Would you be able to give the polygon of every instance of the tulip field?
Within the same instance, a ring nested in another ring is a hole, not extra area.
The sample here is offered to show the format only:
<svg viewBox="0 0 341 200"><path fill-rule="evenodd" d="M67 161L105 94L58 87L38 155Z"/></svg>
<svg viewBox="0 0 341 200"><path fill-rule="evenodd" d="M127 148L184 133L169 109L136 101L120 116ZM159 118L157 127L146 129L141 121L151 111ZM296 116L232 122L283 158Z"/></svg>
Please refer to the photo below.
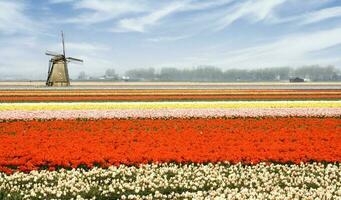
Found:
<svg viewBox="0 0 341 200"><path fill-rule="evenodd" d="M161 89L54 89L48 90L33 88L29 89L0 89L0 199L341 199L341 89Z"/></svg>

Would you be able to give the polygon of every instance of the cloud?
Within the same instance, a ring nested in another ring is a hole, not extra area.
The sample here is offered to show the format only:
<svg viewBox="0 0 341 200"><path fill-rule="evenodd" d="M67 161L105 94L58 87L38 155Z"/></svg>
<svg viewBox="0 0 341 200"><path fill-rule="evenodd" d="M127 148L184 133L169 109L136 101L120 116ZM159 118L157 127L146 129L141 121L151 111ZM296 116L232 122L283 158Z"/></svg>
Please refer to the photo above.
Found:
<svg viewBox="0 0 341 200"><path fill-rule="evenodd" d="M274 16L271 20L270 18L270 23L274 24L289 23L296 23L300 25L306 25L320 22L326 20L334 18L340 18L341 16L341 6L336 6L338 7L334 7L326 8L318 10L310 11L310 12L299 15L286 17L282 17Z"/></svg>
<svg viewBox="0 0 341 200"><path fill-rule="evenodd" d="M86 24L89 25L103 22L114 19L126 14L131 14L140 12L144 12L147 9L142 2L141 4L138 0L134 1L130 0L120 1L93 0L81 0L72 2L73 7L74 9L83 11L85 11L75 17L70 18L65 20L66 23Z"/></svg>
<svg viewBox="0 0 341 200"><path fill-rule="evenodd" d="M28 32L33 32L36 26L24 12L26 8L24 4L20 2L16 1L0 1L0 32L4 33L5 34L11 34L21 32L27 33Z"/></svg>
<svg viewBox="0 0 341 200"><path fill-rule="evenodd" d="M327 19L341 17L341 7L331 7L333 8L328 8L324 9L314 12L307 14L302 17L303 19L301 23L303 24L307 24L319 22Z"/></svg>
<svg viewBox="0 0 341 200"><path fill-rule="evenodd" d="M52 4L57 4L68 3L73 2L76 0L50 0L48 1Z"/></svg>
<svg viewBox="0 0 341 200"><path fill-rule="evenodd" d="M259 0L257 1L253 0L249 0L242 3L237 4L227 9L227 14L217 21L215 26L217 31L221 30L225 28L231 24L239 19L244 18L246 18L254 23L265 19L270 16L275 8L280 5L284 3L286 0Z"/></svg>
<svg viewBox="0 0 341 200"><path fill-rule="evenodd" d="M268 67L288 65L326 64L329 64L337 62L341 62L341 59L338 58L332 55L331 56L319 55L319 52L324 50L341 44L341 28L333 28L333 29L290 35L285 36L277 41L252 47L245 48L231 51L221 50L217 52L206 53L206 55L199 55L190 57L186 60L189 61L194 65L203 64L215 64L220 66L241 67Z"/></svg>
<svg viewBox="0 0 341 200"><path fill-rule="evenodd" d="M168 5L160 9L154 11L145 16L141 17L132 18L120 20L118 30L134 31L139 32L144 32L146 27L149 26L153 25L159 21L163 18L179 10L184 7L187 3L186 1L181 1L183 2L175 2Z"/></svg>
<svg viewBox="0 0 341 200"><path fill-rule="evenodd" d="M82 43L67 43L68 48L72 50L84 51L88 51L90 52L92 51L96 53L98 51L107 51L111 49L110 47L100 44L84 43L84 42Z"/></svg>
<svg viewBox="0 0 341 200"><path fill-rule="evenodd" d="M174 14L183 12L198 11L213 8L220 6L226 5L232 2L234 0L228 0L206 1L193 1L187 0L183 1L174 1L165 5L161 5L160 7L157 7L146 15L137 17L120 19L118 26L111 30L117 32L145 32L147 28L159 24L161 20L165 18Z"/></svg>
<svg viewBox="0 0 341 200"><path fill-rule="evenodd" d="M43 76L47 71L47 63L45 58L44 53L41 49L41 45L35 36L8 36L0 39L0 49L1 53L0 58L0 79L5 77L14 76L21 78L30 78L35 79Z"/></svg>
<svg viewBox="0 0 341 200"><path fill-rule="evenodd" d="M73 8L82 12L74 17L64 20L65 23L70 23L91 25L111 20L119 19L119 26L112 30L119 32L130 31L135 31L142 32L145 25L152 25L164 17L169 15L178 11L189 11L207 9L214 7L221 6L229 3L234 0L198 1L191 0L179 1L152 2L147 0L132 0L118 1L96 0L81 0L77 1L73 0L50 0L50 3L54 4L59 3L71 3ZM138 13L141 16L133 16Z"/></svg>
<svg viewBox="0 0 341 200"><path fill-rule="evenodd" d="M236 0L217 0L213 1L209 0L211 1L191 1L186 7L183 11L187 11L202 10L207 9L214 8L227 5L235 1Z"/></svg>
<svg viewBox="0 0 341 200"><path fill-rule="evenodd" d="M172 37L170 36L166 36L151 38L147 39L148 41L153 42L162 42L167 41L165 42L174 41L185 39L191 37L191 35L184 35L182 36L176 36Z"/></svg>

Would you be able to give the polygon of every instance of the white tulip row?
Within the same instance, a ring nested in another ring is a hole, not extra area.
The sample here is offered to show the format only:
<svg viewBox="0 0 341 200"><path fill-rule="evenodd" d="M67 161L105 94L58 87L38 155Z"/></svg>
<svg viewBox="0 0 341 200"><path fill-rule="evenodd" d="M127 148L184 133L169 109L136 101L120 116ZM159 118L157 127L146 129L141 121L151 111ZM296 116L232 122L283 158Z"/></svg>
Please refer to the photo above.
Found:
<svg viewBox="0 0 341 200"><path fill-rule="evenodd" d="M254 199L341 199L341 166L337 164L324 164L318 163L295 165L271 164L245 165L239 164L231 165L227 163L210 164L170 164L147 164L136 167L130 166L109 167L108 169L94 168L90 170L79 169L52 171L33 171L27 174L21 172L8 175L0 172L0 199L193 199L245 199L249 198Z"/></svg>

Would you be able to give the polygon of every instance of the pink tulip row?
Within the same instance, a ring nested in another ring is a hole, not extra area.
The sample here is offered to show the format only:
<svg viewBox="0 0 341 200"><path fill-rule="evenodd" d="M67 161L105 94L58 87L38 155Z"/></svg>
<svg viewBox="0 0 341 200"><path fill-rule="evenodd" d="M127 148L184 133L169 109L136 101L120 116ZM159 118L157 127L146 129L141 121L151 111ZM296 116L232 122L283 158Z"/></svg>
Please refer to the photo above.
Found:
<svg viewBox="0 0 341 200"><path fill-rule="evenodd" d="M272 116L332 116L330 117L341 116L341 108L249 108L227 109L220 108L214 109L208 109L123 109L101 110L44 110L24 111L20 110L6 111L0 111L0 119L56 119L65 119L88 118L100 119L101 118L151 118L172 117L179 118L202 117L249 117Z"/></svg>

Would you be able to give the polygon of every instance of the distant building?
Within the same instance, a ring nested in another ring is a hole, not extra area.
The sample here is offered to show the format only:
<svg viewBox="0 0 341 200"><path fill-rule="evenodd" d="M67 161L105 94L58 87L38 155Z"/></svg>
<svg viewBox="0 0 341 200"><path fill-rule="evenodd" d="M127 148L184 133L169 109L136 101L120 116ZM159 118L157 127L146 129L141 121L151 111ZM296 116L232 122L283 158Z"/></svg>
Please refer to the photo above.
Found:
<svg viewBox="0 0 341 200"><path fill-rule="evenodd" d="M124 81L129 81L130 79L130 77L128 76L123 76L120 78Z"/></svg>
<svg viewBox="0 0 341 200"><path fill-rule="evenodd" d="M293 83L300 82L304 82L304 79L297 77L295 78L291 78L290 77L289 82Z"/></svg>

